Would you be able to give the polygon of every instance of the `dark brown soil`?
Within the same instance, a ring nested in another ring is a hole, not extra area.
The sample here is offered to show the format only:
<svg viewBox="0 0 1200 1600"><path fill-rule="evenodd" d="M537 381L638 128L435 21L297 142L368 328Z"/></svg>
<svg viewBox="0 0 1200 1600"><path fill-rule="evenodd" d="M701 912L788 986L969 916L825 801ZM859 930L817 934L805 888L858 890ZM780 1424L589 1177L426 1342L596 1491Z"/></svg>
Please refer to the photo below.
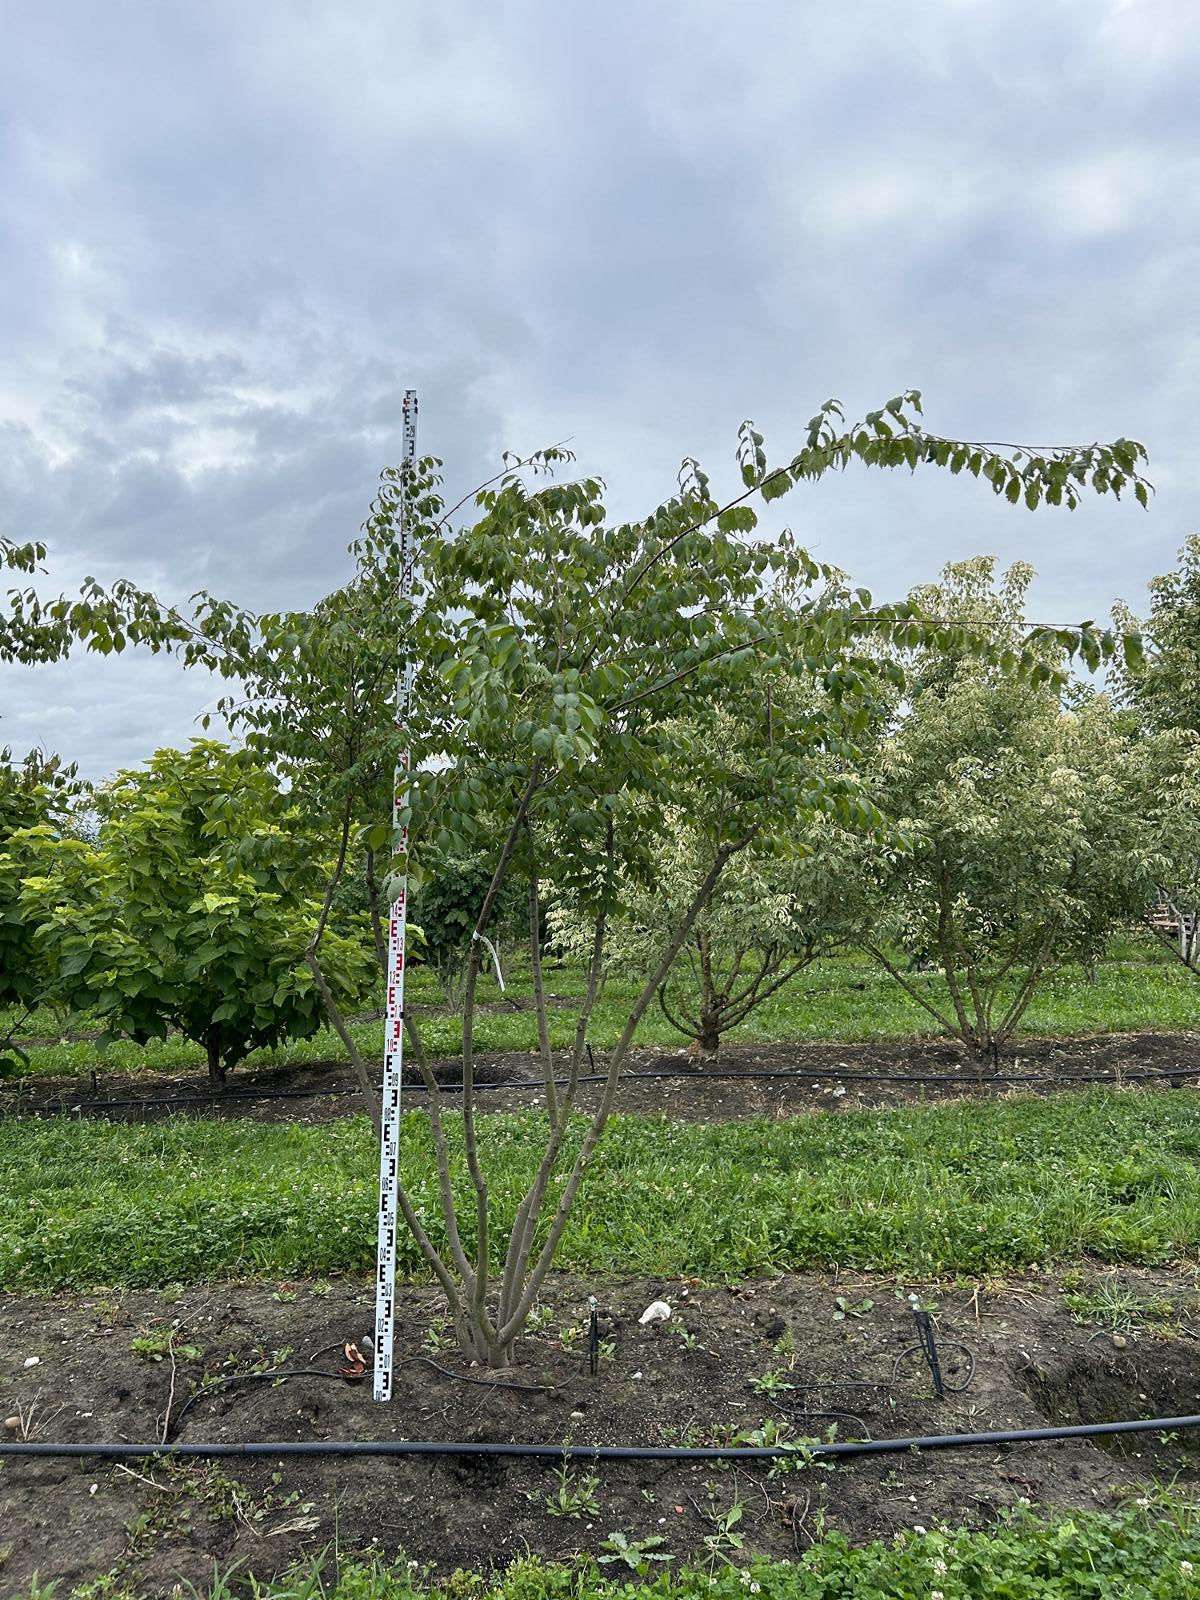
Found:
<svg viewBox="0 0 1200 1600"><path fill-rule="evenodd" d="M922 1040L849 1045L819 1043L728 1047L715 1068L699 1069L685 1050L639 1049L631 1055L630 1076L620 1087L618 1111L708 1120L909 1104L1017 1092L1049 1093L1085 1085L1089 1078L1155 1087L1195 1084L1200 1076L1200 1035L1183 1032L1022 1041L992 1065L982 1067L951 1042ZM237 1071L230 1079L226 1095L212 1098L203 1075L97 1075L96 1079L31 1077L0 1093L0 1114L99 1114L140 1121L183 1113L318 1122L350 1114L360 1107L347 1065L333 1062ZM542 1105L535 1057L524 1052L484 1056L477 1068L478 1083L525 1085L486 1090L486 1108L507 1111ZM434 1064L438 1080L450 1086L461 1079L461 1063L449 1059ZM600 1087L585 1084L578 1103L583 1112L594 1108ZM409 1105L422 1105L426 1093L414 1074ZM597 1051L594 1065L603 1072L606 1056ZM458 1099L451 1089L443 1098L451 1106Z"/></svg>
<svg viewBox="0 0 1200 1600"><path fill-rule="evenodd" d="M404 1439L602 1444L724 1443L773 1423L818 1436L836 1419L839 1437L900 1437L1200 1411L1200 1345L1193 1330L1194 1275L1130 1270L1115 1276L1139 1297L1167 1297L1180 1309L1158 1332L1132 1328L1119 1348L1110 1331L1073 1322L1052 1276L1034 1274L1002 1286L929 1288L946 1374L965 1381L969 1346L975 1374L964 1390L935 1399L902 1290L890 1282L791 1276L730 1289L667 1282L554 1280L544 1301L545 1322L505 1381L542 1386L532 1393L464 1380L412 1359L433 1346L438 1364L478 1379L437 1336L437 1294L417 1287L402 1292L396 1394L388 1407L374 1404L368 1381L307 1377L214 1387L182 1415L177 1437L188 1441ZM708 1560L704 1542L736 1501L746 1554L790 1555L832 1527L860 1540L939 1522L981 1525L1018 1498L1056 1507L1105 1507L1154 1477L1200 1490L1200 1439L1133 1435L1119 1450L1080 1440L873 1456L771 1476L753 1465L600 1463L587 1501L588 1465L560 1474L553 1463L464 1457L148 1462L9 1460L0 1471L0 1593L15 1593L34 1571L69 1584L110 1570L152 1596L237 1562L262 1575L334 1543L344 1554L376 1548L448 1569L503 1564L529 1547L549 1558L597 1548L609 1532L662 1536L675 1555ZM0 1299L0 1412L40 1440L157 1440L168 1403L175 1418L201 1379L267 1364L335 1369L344 1340L363 1345L373 1317L369 1285L210 1285L181 1294ZM173 1378L170 1354L158 1361L131 1351L131 1340L171 1329L180 1352ZM587 1372L588 1293L598 1296L604 1349L597 1378ZM671 1322L642 1327L637 1317L657 1297L674 1307ZM552 1515L547 1503L562 1494L578 1515ZM774 1393L752 1381L778 1373ZM839 1294L850 1313L835 1321Z"/></svg>

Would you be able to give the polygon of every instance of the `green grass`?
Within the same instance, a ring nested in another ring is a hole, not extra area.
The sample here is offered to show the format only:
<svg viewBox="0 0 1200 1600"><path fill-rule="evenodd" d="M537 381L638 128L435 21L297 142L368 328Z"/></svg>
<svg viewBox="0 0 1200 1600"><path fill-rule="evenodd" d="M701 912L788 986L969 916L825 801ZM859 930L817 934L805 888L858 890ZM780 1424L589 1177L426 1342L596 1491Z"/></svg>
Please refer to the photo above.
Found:
<svg viewBox="0 0 1200 1600"><path fill-rule="evenodd" d="M1026 1015L1022 1031L1027 1037L1152 1030L1187 1030L1200 1026L1200 980L1148 936L1119 939L1093 973L1072 965L1046 981ZM814 963L727 1037L737 1043L824 1041L837 1043L910 1038L937 1034L933 1019L887 975L865 957L849 956ZM114 1072L195 1070L203 1067L202 1051L178 1037L140 1047L126 1041L116 1042L99 1058L92 1042L42 1043L30 1047L31 1072L83 1076L95 1067ZM533 1013L499 1010L478 1017L475 1042L480 1052L534 1051L538 1045ZM592 1018L588 1036L596 1050L613 1046L622 1031L638 987L633 978L614 977L609 982ZM346 1059L337 1037L324 1030L315 1037L251 1056L250 1063L262 1065ZM461 1049L461 1024L455 1017L427 1015L420 1022L431 1055L454 1055ZM655 1006L649 1010L637 1034L638 1044L676 1048L688 1042L669 1025ZM551 994L578 999L583 991L583 974L574 968L550 968L546 981ZM354 1041L369 1060L382 1057L383 1023L353 1023ZM550 1012L550 1035L555 1048L566 1048L574 1040L575 1012L567 1006ZM413 1003L436 1004L441 996L430 974L417 968L409 988ZM913 980L944 1010L950 1009L943 981L934 974L917 974ZM38 1013L23 1031L33 1037L49 1037L60 1025L50 1013ZM529 981L518 971L509 987L510 994L528 997ZM481 1000L498 1000L499 992L490 976L480 986ZM83 1031L87 1018L80 1018L75 1031Z"/></svg>
<svg viewBox="0 0 1200 1600"><path fill-rule="evenodd" d="M696 1124L630 1117L613 1119L562 1243L559 1265L576 1271L735 1278L772 1271L840 1265L909 1274L974 1273L1085 1258L1148 1263L1195 1257L1200 1241L1200 1092L1182 1090L1152 1092L1099 1091L1056 1097L774 1121ZM11 1120L0 1124L0 1286L25 1290L175 1283L242 1275L295 1276L369 1272L374 1252L376 1156L367 1122L358 1118L317 1126L178 1120L153 1126ZM496 1219L509 1219L530 1172L545 1123L533 1113L485 1117L482 1137ZM401 1170L433 1234L441 1232L426 1118L417 1112L405 1118ZM420 1270L415 1247L406 1232L400 1240L400 1271ZM459 1150L460 1120L449 1118L450 1137Z"/></svg>
<svg viewBox="0 0 1200 1600"><path fill-rule="evenodd" d="M1038 1516L1025 1508L1006 1515L988 1530L943 1529L906 1533L856 1549L838 1534L824 1536L795 1561L661 1565L640 1582L621 1562L602 1567L587 1555L570 1564L547 1564L532 1556L491 1577L458 1571L440 1585L402 1560L389 1564L321 1558L275 1580L215 1579L196 1600L391 1600L636 1600L791 1600L1001 1600L1185 1600L1196 1595L1200 1571L1200 1526L1196 1506L1161 1495L1143 1510L1134 1505L1113 1513ZM142 1600L137 1589L103 1581L68 1592L46 1586L25 1588L13 1600ZM631 1530L628 1539L645 1538L645 1530Z"/></svg>

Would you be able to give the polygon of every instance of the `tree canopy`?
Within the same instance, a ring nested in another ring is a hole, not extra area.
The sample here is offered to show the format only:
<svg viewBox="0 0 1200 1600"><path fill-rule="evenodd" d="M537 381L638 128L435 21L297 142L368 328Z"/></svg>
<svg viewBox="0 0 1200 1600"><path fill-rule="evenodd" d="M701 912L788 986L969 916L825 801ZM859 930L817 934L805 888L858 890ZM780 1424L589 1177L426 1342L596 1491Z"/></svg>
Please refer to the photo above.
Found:
<svg viewBox="0 0 1200 1600"><path fill-rule="evenodd" d="M31 968L44 993L96 1016L107 1032L144 1042L175 1029L204 1046L211 1076L216 1083L251 1050L313 1034L326 1018L304 955L326 878L320 850L271 774L248 752L232 751L212 741L194 741L187 751L159 750L142 769L120 773L101 796L99 837L94 843L65 835L44 822L16 834L12 843L24 853L20 906L36 927ZM326 971L342 998L356 998L374 967L364 942L329 934Z"/></svg>

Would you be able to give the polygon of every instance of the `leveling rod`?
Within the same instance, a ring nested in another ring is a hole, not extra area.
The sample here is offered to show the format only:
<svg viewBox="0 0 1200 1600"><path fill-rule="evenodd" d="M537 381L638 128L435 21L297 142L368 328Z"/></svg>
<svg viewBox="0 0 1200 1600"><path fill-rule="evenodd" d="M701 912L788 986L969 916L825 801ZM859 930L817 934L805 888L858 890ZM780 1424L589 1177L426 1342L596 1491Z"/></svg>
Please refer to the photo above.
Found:
<svg viewBox="0 0 1200 1600"><path fill-rule="evenodd" d="M397 757L393 785L393 843L401 866L391 879L380 1161L373 1392L375 1401L388 1402L392 1393L400 1131L407 917L409 828L405 816L409 802L411 752L406 744ZM416 463L417 394L411 389L404 394L401 491L399 501L400 597L402 614L406 614L413 595L415 556L409 521L408 493ZM410 649L405 649L398 673L396 693L396 728L406 734L410 723L415 670Z"/></svg>

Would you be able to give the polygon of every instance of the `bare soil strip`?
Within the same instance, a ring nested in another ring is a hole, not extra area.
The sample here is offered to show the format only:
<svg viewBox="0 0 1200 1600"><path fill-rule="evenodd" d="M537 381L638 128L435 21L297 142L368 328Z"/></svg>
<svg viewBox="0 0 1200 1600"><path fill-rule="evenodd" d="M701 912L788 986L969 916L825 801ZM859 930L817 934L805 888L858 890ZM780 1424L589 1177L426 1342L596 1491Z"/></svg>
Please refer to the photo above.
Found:
<svg viewBox="0 0 1200 1600"><path fill-rule="evenodd" d="M685 1050L642 1049L631 1053L630 1074L680 1074L672 1077L627 1077L618 1092L617 1111L705 1121L931 1103L966 1097L1059 1092L1094 1076L1128 1086L1168 1087L1200 1084L1200 1034L1145 1033L1021 1041L993 1064L979 1064L945 1041L730 1046L713 1069L698 1068ZM96 1079L32 1077L0 1093L0 1114L95 1114L141 1122L182 1114L280 1121L320 1122L356 1113L361 1108L346 1064L332 1062L241 1070L231 1075L226 1096L211 1098L204 1075L106 1074L98 1055ZM497 1085L524 1083L522 1088L490 1087L483 1098L487 1110L510 1111L543 1106L535 1054L511 1053L486 1056L477 1064L477 1081ZM435 1063L436 1076L447 1086L446 1104L453 1107L460 1064L452 1059ZM594 1109L600 1086L584 1085L578 1104L582 1113ZM408 1105L419 1107L425 1100L424 1088L414 1079ZM595 1066L603 1072L606 1057L598 1051Z"/></svg>
<svg viewBox="0 0 1200 1600"><path fill-rule="evenodd" d="M1200 1362L1194 1274L1157 1270L1104 1273L1105 1284L1171 1308L1152 1324L1119 1331L1073 1321L1054 1276L1036 1273L991 1286L925 1287L948 1380L960 1382L975 1361L969 1387L938 1400L916 1342L906 1283L803 1275L727 1287L659 1281L553 1279L535 1333L504 1380L539 1387L532 1393L446 1375L415 1356L471 1378L440 1324L435 1293L420 1287L402 1292L396 1397L385 1408L372 1403L369 1381L308 1377L219 1384L189 1407L176 1436L187 1441L405 1439L595 1444L729 1443L784 1424L793 1435L901 1437L1200 1412ZM559 1475L541 1462L461 1458L130 1463L10 1460L0 1469L1 1587L12 1592L34 1572L69 1584L112 1569L153 1595L239 1560L261 1575L337 1540L342 1551L400 1551L445 1570L504 1564L528 1546L550 1558L598 1548L608 1533L661 1534L678 1557L745 1560L719 1529L736 1503L744 1551L786 1557L832 1527L860 1540L939 1522L980 1526L1019 1497L1050 1507L1107 1507L1156 1477L1200 1490L1200 1437L1144 1435L1095 1442L1073 1441L872 1457L774 1475L739 1464L608 1463ZM173 1294L0 1298L0 1414L17 1421L7 1437L80 1440L155 1440L203 1379L277 1366L337 1369L347 1340L363 1347L372 1321L370 1285L346 1281L330 1285L212 1284ZM597 1377L588 1374L588 1301L597 1296L602 1344ZM640 1326L641 1310L660 1297L674 1309L670 1321Z"/></svg>

